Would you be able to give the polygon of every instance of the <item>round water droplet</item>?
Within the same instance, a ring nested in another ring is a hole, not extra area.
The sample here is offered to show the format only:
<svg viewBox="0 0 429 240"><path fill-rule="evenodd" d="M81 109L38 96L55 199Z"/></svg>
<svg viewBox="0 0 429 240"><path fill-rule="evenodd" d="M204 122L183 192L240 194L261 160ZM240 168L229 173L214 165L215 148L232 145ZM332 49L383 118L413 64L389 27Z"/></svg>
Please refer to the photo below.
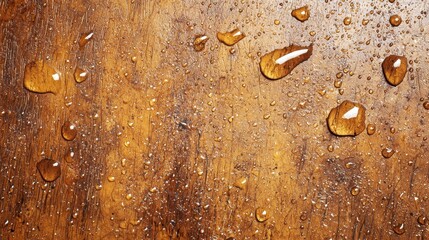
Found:
<svg viewBox="0 0 429 240"><path fill-rule="evenodd" d="M60 74L51 67L47 65L44 61L40 60L41 61L36 61L28 63L25 67L24 80L24 86L27 90L38 93L51 93L55 94L59 92L61 88Z"/></svg>
<svg viewBox="0 0 429 240"><path fill-rule="evenodd" d="M62 135L64 139L70 141L74 140L77 135L77 129L75 124L70 122L71 121L66 121L63 125L61 129Z"/></svg>
<svg viewBox="0 0 429 240"><path fill-rule="evenodd" d="M328 145L327 149L329 152L333 152L334 150L334 146L332 145Z"/></svg>
<svg viewBox="0 0 429 240"><path fill-rule="evenodd" d="M360 190L360 188L356 186L354 187L352 187L351 191L350 189L350 193L354 196L357 196L359 194Z"/></svg>
<svg viewBox="0 0 429 240"><path fill-rule="evenodd" d="M267 210L266 210L263 208L257 208L255 212L255 215L258 222L266 222L264 221L268 220L269 216Z"/></svg>
<svg viewBox="0 0 429 240"><path fill-rule="evenodd" d="M81 68L77 67L75 68L74 77L76 82L78 83L85 82L83 81L87 80L88 76L89 75L87 71Z"/></svg>
<svg viewBox="0 0 429 240"><path fill-rule="evenodd" d="M391 148L384 148L382 151L382 155L384 158L388 158L392 157L395 152L396 151Z"/></svg>
<svg viewBox="0 0 429 240"><path fill-rule="evenodd" d="M402 22L402 18L398 15L392 15L389 20L390 24L395 27L400 25Z"/></svg>
<svg viewBox="0 0 429 240"><path fill-rule="evenodd" d="M293 17L302 22L303 22L309 19L310 15L310 10L309 12L308 6L305 6L298 8L292 11L291 14Z"/></svg>
<svg viewBox="0 0 429 240"><path fill-rule="evenodd" d="M345 25L350 25L351 23L351 17L347 17L343 19L344 26Z"/></svg>
<svg viewBox="0 0 429 240"><path fill-rule="evenodd" d="M376 130L376 126L373 124L368 124L367 127L367 134L370 135L371 135L375 134Z"/></svg>
<svg viewBox="0 0 429 240"><path fill-rule="evenodd" d="M80 38L78 43L81 48L82 48L92 39L94 34L93 31L92 31L82 34Z"/></svg>
<svg viewBox="0 0 429 240"><path fill-rule="evenodd" d="M427 110L429 110L429 101L427 101L423 103L423 107Z"/></svg>
<svg viewBox="0 0 429 240"><path fill-rule="evenodd" d="M401 235L405 233L405 227L403 223L398 225L397 225L393 227L393 230L396 234Z"/></svg>
<svg viewBox="0 0 429 240"><path fill-rule="evenodd" d="M400 84L403 80L406 74L407 70L407 58L403 56L389 55L391 56L386 57L383 62L382 65L383 72L386 78L386 79L391 85L396 86Z"/></svg>
<svg viewBox="0 0 429 240"><path fill-rule="evenodd" d="M246 35L243 33L238 29L234 29L234 30L225 33L219 32L218 31L217 36L218 40L225 44L229 46L231 46L235 44L244 38Z"/></svg>
<svg viewBox="0 0 429 240"><path fill-rule="evenodd" d="M329 130L334 134L340 136L355 136L360 134L365 128L365 113L366 109L363 105L346 100L341 103L338 107L332 109L329 114L327 120Z"/></svg>
<svg viewBox="0 0 429 240"><path fill-rule="evenodd" d="M199 35L197 36L196 36L193 44L194 48L195 51L199 52L205 49L205 46L206 42L210 39L205 35Z"/></svg>
<svg viewBox="0 0 429 240"><path fill-rule="evenodd" d="M55 181L61 174L61 170L60 163L57 161L49 159L43 159L37 163L37 168L42 177L45 181L50 182Z"/></svg>

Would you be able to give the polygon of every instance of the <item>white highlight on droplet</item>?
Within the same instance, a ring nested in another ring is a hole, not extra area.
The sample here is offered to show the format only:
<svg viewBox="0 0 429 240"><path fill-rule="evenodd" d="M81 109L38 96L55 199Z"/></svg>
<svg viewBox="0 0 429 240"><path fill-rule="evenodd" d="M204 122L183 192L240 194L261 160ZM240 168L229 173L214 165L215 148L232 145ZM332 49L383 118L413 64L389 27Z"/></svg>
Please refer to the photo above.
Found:
<svg viewBox="0 0 429 240"><path fill-rule="evenodd" d="M55 167L58 166L60 165L58 164L60 163L56 162L51 165Z"/></svg>
<svg viewBox="0 0 429 240"><path fill-rule="evenodd" d="M241 31L237 31L237 32L233 34L233 38L234 37L238 36L242 34Z"/></svg>
<svg viewBox="0 0 429 240"><path fill-rule="evenodd" d="M345 119L349 119L357 117L359 111L359 107L355 107L357 106L354 107L343 115L342 118Z"/></svg>
<svg viewBox="0 0 429 240"><path fill-rule="evenodd" d="M85 40L87 40L91 39L94 33L92 32L88 34L85 38Z"/></svg>
<svg viewBox="0 0 429 240"><path fill-rule="evenodd" d="M393 67L398 68L401 64L401 59L399 59L395 61L393 65Z"/></svg>
<svg viewBox="0 0 429 240"><path fill-rule="evenodd" d="M200 39L202 41L208 38L208 37L204 35L205 36L201 36Z"/></svg>
<svg viewBox="0 0 429 240"><path fill-rule="evenodd" d="M56 73L52 75L52 77L54 81L58 81L60 79L60 75L57 73Z"/></svg>
<svg viewBox="0 0 429 240"><path fill-rule="evenodd" d="M304 54L308 52L308 49L301 49L287 54L279 58L274 62L277 64L283 64L288 61L299 56Z"/></svg>
<svg viewBox="0 0 429 240"><path fill-rule="evenodd" d="M78 75L81 77L85 77L87 74L87 72L83 72Z"/></svg>

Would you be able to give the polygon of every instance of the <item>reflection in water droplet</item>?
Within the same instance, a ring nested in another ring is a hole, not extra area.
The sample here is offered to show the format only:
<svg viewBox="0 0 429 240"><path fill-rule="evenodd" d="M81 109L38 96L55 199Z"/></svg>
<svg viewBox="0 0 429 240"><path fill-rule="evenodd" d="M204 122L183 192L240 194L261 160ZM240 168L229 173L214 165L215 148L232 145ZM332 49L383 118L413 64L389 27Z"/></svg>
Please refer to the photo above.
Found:
<svg viewBox="0 0 429 240"><path fill-rule="evenodd" d="M308 6L305 6L298 8L292 11L291 14L293 17L302 22L303 22L309 19L310 15L310 10L309 12Z"/></svg>
<svg viewBox="0 0 429 240"><path fill-rule="evenodd" d="M342 85L342 80L340 79L336 79L334 82L334 87L336 88L340 88Z"/></svg>
<svg viewBox="0 0 429 240"><path fill-rule="evenodd" d="M238 178L234 183L234 186L240 189L245 189L247 184L247 178L245 177L240 177L242 178Z"/></svg>
<svg viewBox="0 0 429 240"><path fill-rule="evenodd" d="M235 44L241 40L245 37L245 34L243 33L238 29L237 29L232 30L232 31L224 33L218 32L217 35L218 40L225 44L229 46L231 46Z"/></svg>
<svg viewBox="0 0 429 240"><path fill-rule="evenodd" d="M313 48L311 44L309 47L304 47L295 45L291 45L282 49L277 49L273 51L268 53L261 57L260 68L264 76L270 79L274 80L279 79L287 75L297 66L301 63L307 60L312 54Z"/></svg>
<svg viewBox="0 0 429 240"><path fill-rule="evenodd" d="M367 127L367 134L370 135L371 135L375 134L376 130L376 126L373 124L368 124Z"/></svg>
<svg viewBox="0 0 429 240"><path fill-rule="evenodd" d="M199 52L205 49L205 46L206 42L210 39L205 35L198 35L200 36L196 36L196 37L193 44L194 48L195 51Z"/></svg>
<svg viewBox="0 0 429 240"><path fill-rule="evenodd" d="M397 225L393 227L393 230L396 234L401 235L405 233L405 230L403 222L402 224Z"/></svg>
<svg viewBox="0 0 429 240"><path fill-rule="evenodd" d="M354 196L358 195L360 191L360 188L356 186L354 187L352 187L351 191L350 189L350 193Z"/></svg>
<svg viewBox="0 0 429 240"><path fill-rule="evenodd" d="M417 222L421 225L426 225L427 223L427 217L423 215L421 215L417 218Z"/></svg>
<svg viewBox="0 0 429 240"><path fill-rule="evenodd" d="M50 182L55 181L61 174L61 170L60 163L57 161L49 159L43 159L37 163L37 168L42 177L45 181Z"/></svg>
<svg viewBox="0 0 429 240"><path fill-rule="evenodd" d="M392 157L395 152L392 148L384 148L382 151L382 155L384 158L388 158Z"/></svg>
<svg viewBox="0 0 429 240"><path fill-rule="evenodd" d="M329 114L327 119L329 130L334 134L340 136L355 136L361 133L365 128L365 108L363 105L346 100L341 103L338 107L332 109Z"/></svg>
<svg viewBox="0 0 429 240"><path fill-rule="evenodd" d="M406 58L402 56L391 55L387 57L383 60L382 66L383 72L386 78L386 79L391 85L396 86L400 84L403 80L406 74L407 70L407 58Z"/></svg>
<svg viewBox="0 0 429 240"><path fill-rule="evenodd" d="M255 212L255 215L258 222L266 222L264 221L268 220L269 216L267 210L266 210L263 208L257 208Z"/></svg>
<svg viewBox="0 0 429 240"><path fill-rule="evenodd" d="M81 68L77 67L75 68L74 77L76 82L79 83L83 82L87 79L88 75L88 72L85 70Z"/></svg>
<svg viewBox="0 0 429 240"><path fill-rule="evenodd" d="M423 103L423 107L427 110L429 110L429 101L427 101Z"/></svg>
<svg viewBox="0 0 429 240"><path fill-rule="evenodd" d="M91 31L82 35L81 36L78 43L81 48L82 48L92 39L94 34L93 31Z"/></svg>
<svg viewBox="0 0 429 240"><path fill-rule="evenodd" d="M346 25L350 25L351 23L351 17L348 17L344 18L343 22L345 26Z"/></svg>
<svg viewBox="0 0 429 240"><path fill-rule="evenodd" d="M24 86L27 90L38 93L51 93L55 94L59 92L61 88L60 74L56 72L53 68L47 65L42 59L38 61L28 63L25 67L24 80Z"/></svg>
<svg viewBox="0 0 429 240"><path fill-rule="evenodd" d="M64 139L70 141L74 140L77 134L76 124L75 126L75 124L70 122L71 121L66 121L63 125L61 129L62 135Z"/></svg>
<svg viewBox="0 0 429 240"><path fill-rule="evenodd" d="M392 15L389 20L390 24L395 27L400 25L402 22L402 18L398 15Z"/></svg>

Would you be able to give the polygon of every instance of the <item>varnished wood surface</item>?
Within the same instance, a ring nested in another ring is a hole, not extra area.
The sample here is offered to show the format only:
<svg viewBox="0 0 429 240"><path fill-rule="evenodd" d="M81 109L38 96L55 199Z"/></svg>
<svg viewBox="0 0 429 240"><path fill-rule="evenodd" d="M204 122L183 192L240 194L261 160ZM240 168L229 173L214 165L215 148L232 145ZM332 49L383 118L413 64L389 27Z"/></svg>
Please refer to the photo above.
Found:
<svg viewBox="0 0 429 240"><path fill-rule="evenodd" d="M428 239L428 224L419 223L429 212L428 111L422 105L428 98L428 4L426 0L410 1L266 1L258 0L226 1L82 0L70 1L2 0L0 4L0 130L1 195L0 204L0 239ZM336 137L328 131L326 121L329 111L346 99L366 106L366 123L376 124L377 130L373 136L363 133L355 137ZM292 44L306 46L313 44L313 55L293 70L291 74L277 81L267 80L259 70L259 57L269 52ZM23 82L25 65L41 60L61 73L62 88L58 94L39 94L25 90ZM386 82L380 65L387 55L402 55L408 58L408 72L403 82L395 88ZM35 165L44 157L61 162L61 176L53 183L45 183ZM216 33L230 31L237 27L247 36L231 48L216 40ZM74 141L65 141L61 135L61 127L66 120L75 123L79 133ZM291 17L291 10L308 4L311 14L308 21L301 22ZM210 38L202 52L196 52L192 46L195 36L205 34ZM90 75L85 82L75 83L73 74L76 67L87 68ZM259 223L254 215L257 208L266 209L269 219ZM93 38L82 48L78 45L79 37L93 31ZM397 27L392 27L388 20L392 14L401 15L403 22ZM391 158L384 158L381 153L386 146L397 151ZM333 87L338 72L343 72L341 89ZM248 179L246 185L239 189L236 180ZM342 20L351 16L351 25L345 25ZM356 187L360 191L355 195L350 192Z"/></svg>

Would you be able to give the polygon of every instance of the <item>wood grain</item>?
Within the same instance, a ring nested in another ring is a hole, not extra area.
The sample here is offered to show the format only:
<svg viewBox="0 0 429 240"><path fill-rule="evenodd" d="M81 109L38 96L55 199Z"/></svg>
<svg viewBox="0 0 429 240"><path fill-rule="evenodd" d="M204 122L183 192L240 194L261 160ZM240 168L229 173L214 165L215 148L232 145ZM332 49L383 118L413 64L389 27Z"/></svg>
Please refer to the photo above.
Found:
<svg viewBox="0 0 429 240"><path fill-rule="evenodd" d="M417 219L429 214L429 197L428 111L421 106L428 98L428 33L427 1L273 1L110 0L106 1L88 0L63 1L8 0L0 2L0 114L0 160L1 166L0 239L428 239L428 224L420 224ZM336 137L329 132L326 121L329 111L345 99L365 105L367 123L375 124L377 129L374 135L363 133L356 137ZM277 81L265 79L258 68L261 55L293 44L307 46L313 43L313 53L309 60L300 64L287 76ZM23 85L25 64L42 60L61 73L62 88L59 94L38 94L26 90ZM396 87L389 85L382 74L381 63L389 55L406 56L410 63L404 81ZM62 174L54 183L45 183L35 165L44 157L61 162ZM231 31L236 27L247 36L232 47L219 43L215 33ZM67 121L77 124L78 136L72 141L65 141L61 135L61 127ZM291 16L291 10L307 5L311 13L308 21L300 22ZM202 34L209 36L205 50L196 53L192 45L195 37ZM76 67L87 69L90 75L85 82L75 83L73 75ZM254 216L257 208L265 208L270 218L259 223ZM82 48L77 44L81 35L93 31L95 36ZM398 27L392 27L388 21L392 14L399 14L403 21ZM381 152L387 146L397 151L390 159L383 158ZM244 177L248 180L244 188L235 187L234 183ZM337 74L343 81L340 89L333 87ZM351 17L350 26L342 24L345 17ZM398 230L402 223L404 232Z"/></svg>

